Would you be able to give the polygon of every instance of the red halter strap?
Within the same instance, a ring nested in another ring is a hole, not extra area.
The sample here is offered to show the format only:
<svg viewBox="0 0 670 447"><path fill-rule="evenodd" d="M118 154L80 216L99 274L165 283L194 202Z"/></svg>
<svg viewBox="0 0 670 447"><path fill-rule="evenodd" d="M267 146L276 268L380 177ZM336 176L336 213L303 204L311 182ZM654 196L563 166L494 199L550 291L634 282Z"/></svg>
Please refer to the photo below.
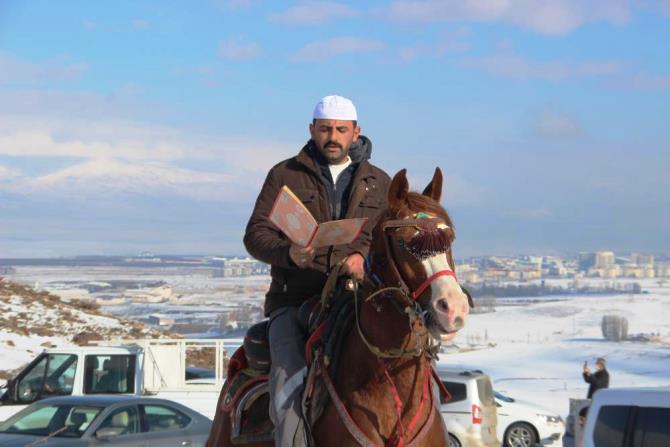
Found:
<svg viewBox="0 0 670 447"><path fill-rule="evenodd" d="M425 290L427 288L438 278L442 276L451 276L456 280L456 275L454 271L444 269L446 270L441 270L435 273L425 280L411 295L412 299L416 301L421 295Z"/></svg>

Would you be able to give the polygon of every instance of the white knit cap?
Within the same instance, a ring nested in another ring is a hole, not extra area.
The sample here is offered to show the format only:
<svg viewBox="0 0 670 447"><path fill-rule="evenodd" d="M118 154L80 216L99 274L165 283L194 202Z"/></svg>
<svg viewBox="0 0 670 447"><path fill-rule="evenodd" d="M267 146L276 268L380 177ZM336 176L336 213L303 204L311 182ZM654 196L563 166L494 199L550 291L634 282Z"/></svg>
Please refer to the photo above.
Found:
<svg viewBox="0 0 670 447"><path fill-rule="evenodd" d="M322 98L315 107L313 115L314 120L315 119L353 120L357 121L357 111L352 101L341 96L333 95Z"/></svg>

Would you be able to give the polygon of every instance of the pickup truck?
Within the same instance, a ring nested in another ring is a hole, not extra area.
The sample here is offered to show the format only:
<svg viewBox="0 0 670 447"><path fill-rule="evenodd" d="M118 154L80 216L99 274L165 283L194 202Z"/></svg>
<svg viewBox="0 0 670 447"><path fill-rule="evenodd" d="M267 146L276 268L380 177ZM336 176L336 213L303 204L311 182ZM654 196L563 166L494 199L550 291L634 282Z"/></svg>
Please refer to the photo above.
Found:
<svg viewBox="0 0 670 447"><path fill-rule="evenodd" d="M88 346L45 350L0 389L0 422L5 420L31 403L46 397L69 395L77 396L99 394L150 396L176 401L212 419L216 410L217 399L224 381L227 357L223 339L150 339L146 340L125 340L109 341L93 346ZM187 357L191 351L212 360L213 377L188 380Z"/></svg>

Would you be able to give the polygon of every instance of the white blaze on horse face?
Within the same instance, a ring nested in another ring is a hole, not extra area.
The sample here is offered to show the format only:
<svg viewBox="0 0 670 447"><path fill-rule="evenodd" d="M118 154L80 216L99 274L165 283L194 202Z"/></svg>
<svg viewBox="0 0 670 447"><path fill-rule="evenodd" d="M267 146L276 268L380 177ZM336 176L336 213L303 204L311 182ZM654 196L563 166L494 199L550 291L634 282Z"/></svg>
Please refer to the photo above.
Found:
<svg viewBox="0 0 670 447"><path fill-rule="evenodd" d="M467 297L454 277L445 275L437 278L430 284L431 290L431 304L443 328L450 332L460 329L464 324L469 311L469 305ZM425 259L422 261L426 274L428 278L436 272L447 270L453 271L448 263L446 254L442 253Z"/></svg>

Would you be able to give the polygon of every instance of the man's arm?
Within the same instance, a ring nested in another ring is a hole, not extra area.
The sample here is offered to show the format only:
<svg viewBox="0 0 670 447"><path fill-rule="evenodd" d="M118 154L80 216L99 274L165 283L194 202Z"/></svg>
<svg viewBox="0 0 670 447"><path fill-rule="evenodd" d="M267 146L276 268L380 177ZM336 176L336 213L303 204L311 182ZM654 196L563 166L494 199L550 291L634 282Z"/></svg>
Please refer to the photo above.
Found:
<svg viewBox="0 0 670 447"><path fill-rule="evenodd" d="M244 239L244 244L248 252L255 258L268 264L285 268L296 268L295 264L291 260L289 253L291 242L283 236L281 232L268 218L279 190L283 186L277 177L276 168L272 168L268 174L256 201L255 206L246 228Z"/></svg>

